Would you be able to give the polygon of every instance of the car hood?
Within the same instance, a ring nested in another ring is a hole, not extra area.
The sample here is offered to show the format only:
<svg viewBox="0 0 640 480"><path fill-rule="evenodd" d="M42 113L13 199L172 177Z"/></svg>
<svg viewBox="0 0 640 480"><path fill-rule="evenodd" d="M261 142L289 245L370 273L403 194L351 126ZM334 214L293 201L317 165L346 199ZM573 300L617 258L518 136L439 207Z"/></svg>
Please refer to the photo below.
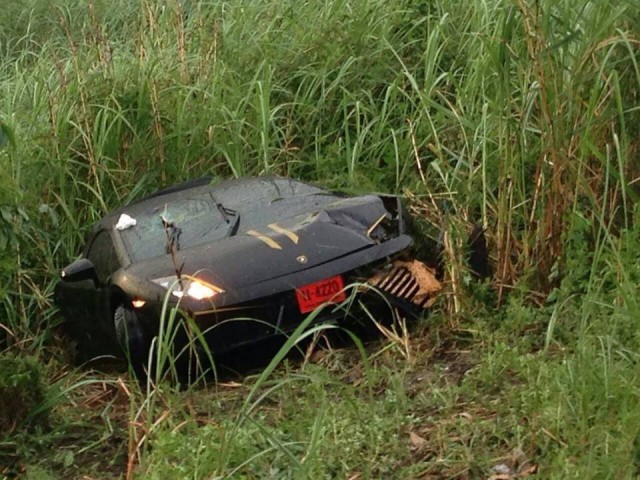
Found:
<svg viewBox="0 0 640 480"><path fill-rule="evenodd" d="M115 274L114 282L126 291L136 290L143 283L159 278L174 276L177 268L184 274L194 276L219 287L225 292L215 300L216 305L234 303L277 293L355 268L409 246L412 240L406 235L399 236L388 233L382 225L391 218L380 197L370 195L342 199L318 211L294 217L252 229L224 239L175 252L175 263L170 254L133 264ZM331 268L318 268L329 264Z"/></svg>

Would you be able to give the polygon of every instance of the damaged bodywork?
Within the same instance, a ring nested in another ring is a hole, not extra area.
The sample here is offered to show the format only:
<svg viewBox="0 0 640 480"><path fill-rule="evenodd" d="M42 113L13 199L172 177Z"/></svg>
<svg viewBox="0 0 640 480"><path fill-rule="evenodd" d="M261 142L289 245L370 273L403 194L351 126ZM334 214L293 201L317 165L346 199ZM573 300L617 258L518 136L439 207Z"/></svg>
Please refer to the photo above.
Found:
<svg viewBox="0 0 640 480"><path fill-rule="evenodd" d="M309 313L323 304L344 302L355 291L358 297L384 298L384 303L412 315L431 306L441 287L432 269L412 257L405 210L397 197L374 195L346 196L286 178L244 178L211 185L207 178L165 189L113 212L94 225L81 258L63 269L61 280L56 286L55 299L84 358L129 353L133 362L142 362L158 332L164 299L195 321L214 356L293 331ZM327 308L316 320L345 322L356 314L348 309ZM348 285L360 285L355 290Z"/></svg>

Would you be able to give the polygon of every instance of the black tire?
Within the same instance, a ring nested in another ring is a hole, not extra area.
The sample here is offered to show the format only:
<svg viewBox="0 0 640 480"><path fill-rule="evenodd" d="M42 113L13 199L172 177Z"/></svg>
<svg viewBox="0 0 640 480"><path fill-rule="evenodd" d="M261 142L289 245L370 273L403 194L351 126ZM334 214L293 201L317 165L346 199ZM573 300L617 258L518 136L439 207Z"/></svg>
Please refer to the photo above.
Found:
<svg viewBox="0 0 640 480"><path fill-rule="evenodd" d="M114 325L117 339L138 380L144 380L146 377L146 367L148 359L149 345L142 325L135 311L127 306L121 304L116 307L114 314Z"/></svg>

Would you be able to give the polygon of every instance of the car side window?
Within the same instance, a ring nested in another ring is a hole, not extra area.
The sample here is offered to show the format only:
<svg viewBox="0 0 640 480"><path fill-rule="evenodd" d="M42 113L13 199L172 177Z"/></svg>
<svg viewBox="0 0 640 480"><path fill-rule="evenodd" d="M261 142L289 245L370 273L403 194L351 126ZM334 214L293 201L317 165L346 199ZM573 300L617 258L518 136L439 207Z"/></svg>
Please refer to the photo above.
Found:
<svg viewBox="0 0 640 480"><path fill-rule="evenodd" d="M111 237L107 231L100 231L94 239L88 252L87 257L93 264L95 268L97 276L100 282L104 284L112 273L117 270L120 266Z"/></svg>

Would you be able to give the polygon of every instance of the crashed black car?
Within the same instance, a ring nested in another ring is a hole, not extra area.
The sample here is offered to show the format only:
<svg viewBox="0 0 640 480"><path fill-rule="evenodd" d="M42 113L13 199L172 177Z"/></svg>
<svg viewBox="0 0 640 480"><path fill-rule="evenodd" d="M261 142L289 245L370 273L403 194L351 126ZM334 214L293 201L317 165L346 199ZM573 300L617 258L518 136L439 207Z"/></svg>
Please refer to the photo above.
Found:
<svg viewBox="0 0 640 480"><path fill-rule="evenodd" d="M411 315L430 306L440 286L431 269L411 256L412 239L407 232L407 215L397 197L375 195L347 196L287 178L258 177L224 181L214 185L206 178L167 188L110 213L94 225L80 259L64 268L55 290L55 301L64 317L67 330L75 339L82 359L105 355L128 356L140 374L154 339L159 331L163 308L178 306L182 317L192 319L213 356L223 355L293 331L313 309L326 304L350 303L345 308L324 308L313 321L347 322L356 315L354 305L378 301Z"/></svg>

